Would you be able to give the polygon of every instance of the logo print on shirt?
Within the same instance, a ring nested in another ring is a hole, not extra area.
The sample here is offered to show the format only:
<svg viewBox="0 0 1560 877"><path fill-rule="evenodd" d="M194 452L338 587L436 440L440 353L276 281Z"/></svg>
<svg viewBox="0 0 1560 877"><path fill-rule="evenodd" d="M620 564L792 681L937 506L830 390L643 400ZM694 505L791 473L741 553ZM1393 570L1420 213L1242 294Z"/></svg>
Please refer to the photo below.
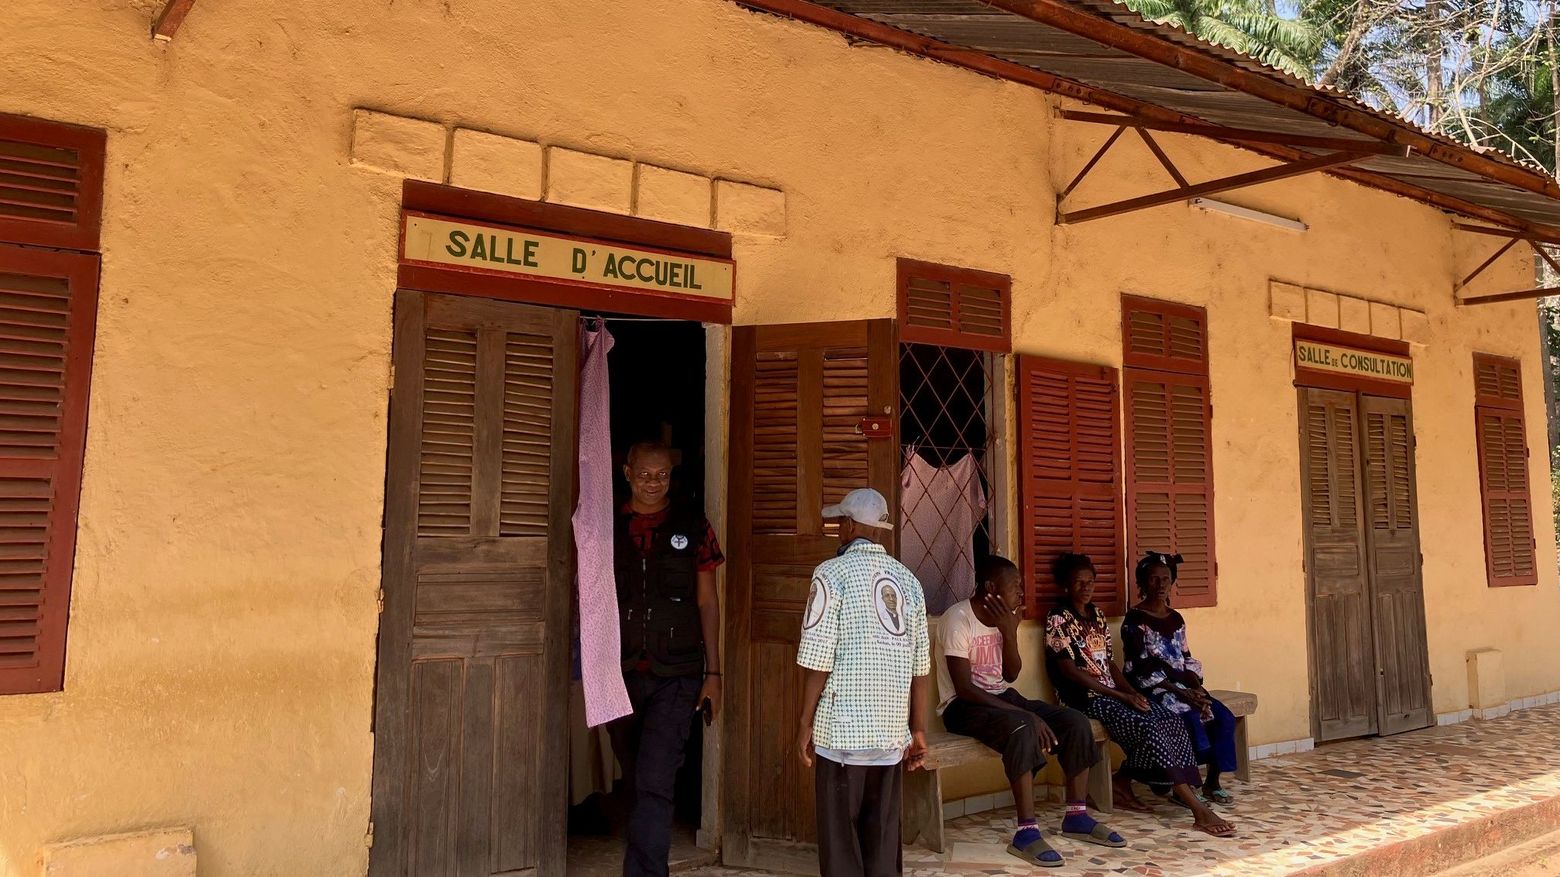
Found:
<svg viewBox="0 0 1560 877"><path fill-rule="evenodd" d="M823 618L828 602L828 590L819 579L815 578L812 582L809 596L803 618L804 623L803 630L810 629L817 625Z"/></svg>
<svg viewBox="0 0 1560 877"><path fill-rule="evenodd" d="M675 550L682 550L688 547L689 541L685 535L679 534L671 536L670 543Z"/></svg>
<svg viewBox="0 0 1560 877"><path fill-rule="evenodd" d="M885 630L896 636L903 636L906 631L903 612L905 607L905 601L899 585L894 579L885 576L878 579L874 584L875 603L878 619Z"/></svg>

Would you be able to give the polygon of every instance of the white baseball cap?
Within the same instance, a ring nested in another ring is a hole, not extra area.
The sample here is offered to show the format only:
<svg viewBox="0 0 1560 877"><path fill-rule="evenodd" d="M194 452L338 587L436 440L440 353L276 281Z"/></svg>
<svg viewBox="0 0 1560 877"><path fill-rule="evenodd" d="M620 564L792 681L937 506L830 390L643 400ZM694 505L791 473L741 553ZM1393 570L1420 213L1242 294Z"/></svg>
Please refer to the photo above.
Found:
<svg viewBox="0 0 1560 877"><path fill-rule="evenodd" d="M848 518L864 526L892 531L887 501L880 492L870 488L860 488L849 492L840 503L825 507L822 511L822 518L827 519Z"/></svg>

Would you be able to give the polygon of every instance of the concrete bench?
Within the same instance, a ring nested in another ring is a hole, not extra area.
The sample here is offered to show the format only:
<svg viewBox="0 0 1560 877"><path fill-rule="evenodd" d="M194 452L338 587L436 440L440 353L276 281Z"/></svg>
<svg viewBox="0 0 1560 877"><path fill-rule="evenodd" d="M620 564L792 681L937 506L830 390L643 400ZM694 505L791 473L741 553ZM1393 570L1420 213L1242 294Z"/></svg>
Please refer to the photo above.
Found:
<svg viewBox="0 0 1560 877"><path fill-rule="evenodd" d="M904 778L902 832L904 844L912 844L918 839L935 852L945 852L944 815L941 775L943 771L982 761L1000 761L1000 755L975 739L942 731L932 731L928 733L929 750L925 770L909 771ZM1237 778L1243 781L1249 780L1249 759L1245 718L1257 710L1257 697L1253 694L1223 690L1211 690L1214 697L1224 703L1236 717ZM1097 809L1107 813L1113 811L1111 761L1106 750L1108 738L1101 723L1091 720L1095 744L1101 756L1090 772L1088 783L1089 797Z"/></svg>

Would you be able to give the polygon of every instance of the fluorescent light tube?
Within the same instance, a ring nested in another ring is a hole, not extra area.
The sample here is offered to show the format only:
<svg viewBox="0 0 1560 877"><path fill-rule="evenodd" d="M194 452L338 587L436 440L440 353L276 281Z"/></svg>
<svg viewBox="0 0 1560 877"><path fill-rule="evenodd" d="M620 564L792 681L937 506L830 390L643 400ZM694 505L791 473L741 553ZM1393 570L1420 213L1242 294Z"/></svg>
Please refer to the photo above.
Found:
<svg viewBox="0 0 1560 877"><path fill-rule="evenodd" d="M1199 197L1190 200L1191 206L1214 212L1218 212L1244 219L1260 222L1297 232L1304 232L1308 230L1308 225L1301 221L1211 198Z"/></svg>

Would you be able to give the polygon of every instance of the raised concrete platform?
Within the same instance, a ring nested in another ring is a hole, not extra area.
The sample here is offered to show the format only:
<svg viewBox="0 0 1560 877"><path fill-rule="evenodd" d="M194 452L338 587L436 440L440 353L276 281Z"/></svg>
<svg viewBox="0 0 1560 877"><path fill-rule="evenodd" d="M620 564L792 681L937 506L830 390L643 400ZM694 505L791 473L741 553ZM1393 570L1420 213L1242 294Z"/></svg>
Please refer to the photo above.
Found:
<svg viewBox="0 0 1560 877"><path fill-rule="evenodd" d="M1313 751L1253 762L1251 782L1226 784L1239 800L1224 811L1240 830L1236 839L1216 839L1191 829L1189 813L1163 804L1152 814L1113 813L1108 821L1130 841L1127 850L1104 849L1053 837L1053 844L1067 859L1067 867L1044 872L1059 877L1103 877L1120 874L1167 877L1273 877L1296 874L1317 877L1422 877L1555 831L1560 818L1560 706L1545 706L1514 713L1504 718L1439 727L1388 738L1376 738L1322 746ZM1002 852L1013 828L1011 809L965 817L948 823L948 851L940 855L909 846L905 851L905 873L914 877L982 874L1013 875L1034 873ZM1053 826L1060 816L1054 806L1041 804L1042 827ZM712 877L738 872L710 869L699 873Z"/></svg>

